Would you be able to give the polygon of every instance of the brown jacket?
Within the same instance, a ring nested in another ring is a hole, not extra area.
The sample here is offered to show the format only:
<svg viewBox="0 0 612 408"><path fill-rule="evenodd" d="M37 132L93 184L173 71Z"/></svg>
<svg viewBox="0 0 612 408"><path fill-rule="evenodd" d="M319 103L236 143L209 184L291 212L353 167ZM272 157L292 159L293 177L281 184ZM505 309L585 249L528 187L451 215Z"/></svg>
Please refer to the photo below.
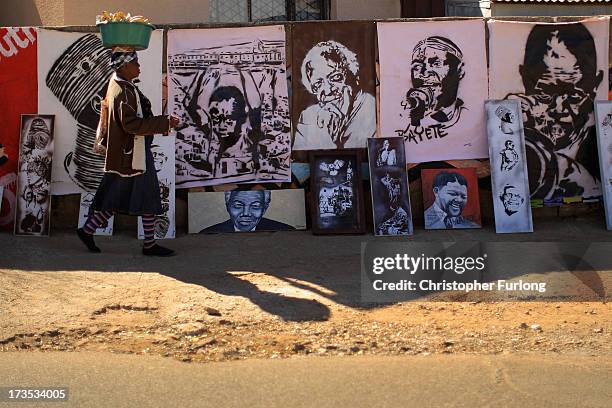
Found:
<svg viewBox="0 0 612 408"><path fill-rule="evenodd" d="M132 162L134 150L134 135L151 136L158 134L167 133L169 129L169 121L167 116L150 116L145 113L142 117L138 117L137 89L130 81L118 80L113 76L109 83L106 99L108 106L108 118L106 132L106 156L105 171L118 174L122 176L127 177L143 174L143 170L136 170L132 168Z"/></svg>

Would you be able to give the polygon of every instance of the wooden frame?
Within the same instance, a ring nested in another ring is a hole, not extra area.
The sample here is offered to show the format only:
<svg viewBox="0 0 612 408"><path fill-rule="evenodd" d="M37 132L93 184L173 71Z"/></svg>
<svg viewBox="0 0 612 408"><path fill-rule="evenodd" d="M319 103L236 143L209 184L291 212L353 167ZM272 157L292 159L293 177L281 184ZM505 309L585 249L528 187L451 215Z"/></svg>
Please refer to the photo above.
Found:
<svg viewBox="0 0 612 408"><path fill-rule="evenodd" d="M346 149L342 150L312 150L309 155L310 167L310 205L312 224L312 230L314 234L361 234L365 233L364 195L361 174L362 155L360 149ZM325 214L320 213L322 208L326 209ZM322 197L326 200L321 202Z"/></svg>
<svg viewBox="0 0 612 408"><path fill-rule="evenodd" d="M409 236L413 235L412 211L410 202L409 183L406 169L404 137L378 137L368 139L368 155L374 231L374 236Z"/></svg>

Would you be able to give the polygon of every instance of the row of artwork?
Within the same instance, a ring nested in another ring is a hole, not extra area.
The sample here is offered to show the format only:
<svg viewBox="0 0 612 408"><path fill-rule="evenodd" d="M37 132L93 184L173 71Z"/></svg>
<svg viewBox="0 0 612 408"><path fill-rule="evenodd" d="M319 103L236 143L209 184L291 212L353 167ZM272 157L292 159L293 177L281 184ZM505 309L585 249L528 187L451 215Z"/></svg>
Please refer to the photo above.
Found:
<svg viewBox="0 0 612 408"><path fill-rule="evenodd" d="M522 119L519 102L514 100L498 100L485 103L496 232L502 233L533 232L529 194L528 175ZM189 193L189 232L235 232L305 229L304 189L269 191L261 190L203 193ZM314 233L365 233L360 149L312 151L310 155L312 229ZM54 117L50 115L23 115L21 145L17 186L17 206L15 216L15 233L19 235L48 235L50 220L50 188L54 135ZM375 235L411 235L413 230L404 139L400 137L368 138L368 159ZM423 169L421 175L426 229L477 228L481 226L478 188L475 168L462 169ZM606 180L604 193L607 227L612 230L612 102L596 102L597 129L602 179ZM170 208L170 175L163 172L168 159L156 144L154 150L155 168L159 175L165 214L156 220L156 235L160 238L174 238L174 208ZM93 193L82 193L78 226L86 221ZM112 235L112 217L107 225L97 231L98 235ZM143 238L142 223L139 219L139 238ZM173 142L167 136L158 142ZM0 204L2 197L4 188L0 188Z"/></svg>
<svg viewBox="0 0 612 408"><path fill-rule="evenodd" d="M496 233L516 233L533 232L524 132L520 103L515 100L488 100L485 105ZM305 229L304 200L303 190L279 190L275 191L236 191L221 193L189 193L189 232L198 233ZM345 149L332 151L321 150L310 152L310 180L312 229L313 233L365 233L364 202L361 179L361 149ZM376 236L412 235L413 227L404 139L400 137L368 138L367 145L373 216L374 232ZM422 169L421 176L424 210L425 229L481 228L478 180L475 168L449 169ZM604 196L607 228L612 230L612 101L596 102L597 130L602 178L605 182Z"/></svg>
<svg viewBox="0 0 612 408"><path fill-rule="evenodd" d="M290 182L291 178L291 152L302 150L365 148L369 137L403 137L406 163L487 157L491 146L486 139L484 102L488 99L519 100L525 129L524 162L508 169L506 177L528 177L528 197L538 199L573 197L593 198L602 195L594 131L594 100L607 98L609 17L574 23L551 24L477 20L404 22L313 22L293 25L288 39L283 25L231 28L169 30L167 48L167 111L181 118L181 124L171 138L159 138L159 156L165 157L162 181L167 186L168 232L174 231L174 189L232 183ZM52 195L94 192L102 176L104 158L91 152L100 105L110 74L110 50L104 49L98 35L29 28L4 28L0 30L0 90L20 97L0 112L0 161L0 186L5 187L0 225L11 223L16 201L17 157L19 146L19 114L37 112L55 115L54 157L50 183ZM155 30L148 49L140 53L142 91L152 100L154 114L162 113L162 81L163 31ZM512 161L514 154L509 147L503 160ZM291 43L291 61L286 59L286 43ZM517 140L507 139L517 150ZM490 35L485 40L485 23Z"/></svg>

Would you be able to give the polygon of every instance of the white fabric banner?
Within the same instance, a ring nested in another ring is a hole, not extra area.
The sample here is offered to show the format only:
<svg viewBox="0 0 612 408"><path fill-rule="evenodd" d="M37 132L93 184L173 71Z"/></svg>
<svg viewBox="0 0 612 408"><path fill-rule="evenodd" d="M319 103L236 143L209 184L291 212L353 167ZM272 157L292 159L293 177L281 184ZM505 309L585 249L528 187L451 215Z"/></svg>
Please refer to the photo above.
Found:
<svg viewBox="0 0 612 408"><path fill-rule="evenodd" d="M498 21L491 19L488 23L490 35L490 99L518 99L521 103L523 116L531 198L549 200L581 196L585 198L598 197L602 194L597 167L594 110L593 106L595 99L607 99L608 85L608 63L609 17L584 20L577 23L560 23L554 24Z"/></svg>
<svg viewBox="0 0 612 408"><path fill-rule="evenodd" d="M105 96L105 90L112 72L110 65L110 50L103 48L99 35L83 33L38 29L38 100L39 112L55 115L55 147L52 178L52 195L60 195L87 192L95 192L102 177L105 157L92 152L99 115L100 102ZM141 70L139 87L152 103L153 114L161 115L162 87L162 64L163 30L155 30L151 36L149 48L138 53Z"/></svg>
<svg viewBox="0 0 612 408"><path fill-rule="evenodd" d="M486 158L488 154L483 104L487 97L487 66L485 46L485 26L482 20L463 21L377 23L380 67L380 137L402 136L405 140L407 163L461 159Z"/></svg>
<svg viewBox="0 0 612 408"><path fill-rule="evenodd" d="M291 180L290 165L290 123L286 69L284 25L277 26L210 29L170 30L168 34L168 76L169 112L181 118L181 126L175 130L176 140L176 184L178 188L213 185L228 183L287 182Z"/></svg>

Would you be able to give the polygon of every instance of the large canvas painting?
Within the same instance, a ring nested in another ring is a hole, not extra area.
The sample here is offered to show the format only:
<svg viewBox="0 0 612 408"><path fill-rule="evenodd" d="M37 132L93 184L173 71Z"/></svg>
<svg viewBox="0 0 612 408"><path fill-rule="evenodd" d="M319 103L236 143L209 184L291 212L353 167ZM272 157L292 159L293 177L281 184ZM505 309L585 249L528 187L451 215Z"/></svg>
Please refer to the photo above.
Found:
<svg viewBox="0 0 612 408"><path fill-rule="evenodd" d="M15 235L28 235L45 236L49 235L50 223L51 187L51 178L54 141L54 115L21 115L21 133L17 193L17 202L14 231Z"/></svg>
<svg viewBox="0 0 612 408"><path fill-rule="evenodd" d="M113 72L110 66L111 49L103 48L99 35L39 29L38 64L38 103L45 111L56 115L56 138L52 190L54 195L58 195L87 192L95 192L102 178L105 156L92 152L100 111L100 105L106 94L107 85ZM162 51L163 39L162 30L155 30L152 34L148 50L138 52L141 69L138 86L151 101L153 113L157 115L161 114L162 64Z"/></svg>
<svg viewBox="0 0 612 408"><path fill-rule="evenodd" d="M478 187L478 179L474 168L423 169L421 173L424 208L425 229L448 229L481 228L481 222Z"/></svg>
<svg viewBox="0 0 612 408"><path fill-rule="evenodd" d="M172 239L176 237L175 211L175 140L173 136L166 136L156 135L151 148L160 188L163 214L156 216L155 220L154 229L155 239ZM141 217L138 217L138 235L139 239L144 239L144 231Z"/></svg>
<svg viewBox="0 0 612 408"><path fill-rule="evenodd" d="M80 204L79 209L79 213L78 228L83 228L87 221L90 212L90 208L93 201L95 194L93 193L87 192L81 194ZM111 236L113 233L114 220L114 216L111 216L105 225L99 228L95 231L94 235L105 236Z"/></svg>
<svg viewBox="0 0 612 408"><path fill-rule="evenodd" d="M171 30L168 34L168 70L169 112L181 118L181 126L175 130L176 140L176 186L182 188L230 183L267 182L290 182L290 124L286 67L284 26L280 26L186 30Z"/></svg>
<svg viewBox="0 0 612 408"><path fill-rule="evenodd" d="M188 197L189 211L189 233L210 233L276 231L302 230L306 228L304 190L300 189L285 190L258 190L215 192L190 192Z"/></svg>
<svg viewBox="0 0 612 408"><path fill-rule="evenodd" d="M380 121L381 135L405 137L407 161L413 163L459 159L486 158L488 154L483 105L488 96L487 81L487 62L485 48L485 26L483 20L418 22L400 22L378 23L378 42L380 66Z"/></svg>
<svg viewBox="0 0 612 408"><path fill-rule="evenodd" d="M489 144L489 152L491 171L492 190L496 232L503 233L533 232L532 216L529 195L529 189L521 107L519 102L515 100L488 100L485 105L487 117L487 129Z"/></svg>
<svg viewBox="0 0 612 408"><path fill-rule="evenodd" d="M19 153L20 127L20 118L22 114L32 114L37 112L37 72L36 68L37 54L37 33L35 28L29 27L0 27L0 93L3 97L2 108L0 112L0 186L5 188L0 208L0 229L13 230L13 225L17 200L16 196Z"/></svg>
<svg viewBox="0 0 612 408"><path fill-rule="evenodd" d="M361 155L359 149L344 149L346 150L332 151L319 150L310 152L310 182L312 229L314 234L339 233L365 233L365 225L363 195L363 191L361 179Z"/></svg>
<svg viewBox="0 0 612 408"><path fill-rule="evenodd" d="M292 64L296 77L292 84L292 116L295 133L293 150L365 148L369 137L374 137L376 133L375 25L371 22L314 22L297 24L292 29Z"/></svg>
<svg viewBox="0 0 612 408"><path fill-rule="evenodd" d="M612 231L612 101L599 101L595 103L596 120L597 136L602 185L607 229Z"/></svg>
<svg viewBox="0 0 612 408"><path fill-rule="evenodd" d="M594 99L607 99L608 87L608 57L609 17L574 23L545 24L508 22L492 20L488 22L490 34L490 99L516 99L521 103L523 119L531 199L561 201L565 198L580 197L584 199L598 197L602 194L596 147L594 108Z"/></svg>
<svg viewBox="0 0 612 408"><path fill-rule="evenodd" d="M411 235L413 230L408 181L403 138L399 137L390 137L388 138L369 138L368 143L368 150L374 226L375 235L381 236L386 235Z"/></svg>

